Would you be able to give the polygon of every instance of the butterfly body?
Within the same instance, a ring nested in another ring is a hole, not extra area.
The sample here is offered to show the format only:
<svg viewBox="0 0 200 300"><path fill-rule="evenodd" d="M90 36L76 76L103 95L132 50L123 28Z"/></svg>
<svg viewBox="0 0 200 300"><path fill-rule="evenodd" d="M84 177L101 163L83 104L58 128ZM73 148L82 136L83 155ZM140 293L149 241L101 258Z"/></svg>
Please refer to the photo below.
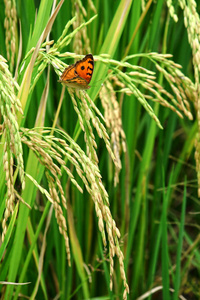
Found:
<svg viewBox="0 0 200 300"><path fill-rule="evenodd" d="M72 88L81 89L88 89L90 88L89 84L91 80L94 68L94 60L92 54L87 54L83 59L78 61L74 64L68 66L63 72L60 78L59 82L60 82L64 85Z"/></svg>

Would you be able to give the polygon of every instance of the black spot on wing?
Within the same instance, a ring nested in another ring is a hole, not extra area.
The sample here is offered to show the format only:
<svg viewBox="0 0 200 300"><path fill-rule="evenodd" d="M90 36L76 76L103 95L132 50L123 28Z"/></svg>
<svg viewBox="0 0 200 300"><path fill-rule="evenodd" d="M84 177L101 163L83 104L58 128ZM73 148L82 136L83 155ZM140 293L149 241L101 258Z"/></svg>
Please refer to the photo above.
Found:
<svg viewBox="0 0 200 300"><path fill-rule="evenodd" d="M90 60L87 62L93 66L94 65L93 60Z"/></svg>
<svg viewBox="0 0 200 300"><path fill-rule="evenodd" d="M87 68L87 75L92 75L93 71L93 66L92 69L89 65ZM93 61L91 61L92 67L93 65ZM89 62L90 64L90 61Z"/></svg>

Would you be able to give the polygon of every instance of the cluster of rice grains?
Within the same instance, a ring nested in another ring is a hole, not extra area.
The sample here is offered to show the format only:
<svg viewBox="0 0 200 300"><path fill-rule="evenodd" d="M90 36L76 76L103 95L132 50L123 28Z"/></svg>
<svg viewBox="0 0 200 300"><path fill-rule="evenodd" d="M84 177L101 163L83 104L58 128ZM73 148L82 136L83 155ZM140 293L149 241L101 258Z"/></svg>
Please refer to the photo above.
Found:
<svg viewBox="0 0 200 300"><path fill-rule="evenodd" d="M111 147L115 156L116 161L117 159L117 164L115 164L115 168L114 183L115 187L118 184L119 180L119 173L121 169L121 158L120 160L121 148L125 153L126 151L126 137L122 127L122 123L120 107L113 86L109 80L106 80L100 91L100 97L102 105L104 108L104 113L106 125L109 129L111 133ZM119 83L117 82L120 86L120 81Z"/></svg>
<svg viewBox="0 0 200 300"><path fill-rule="evenodd" d="M97 144L96 146L95 137L93 131L93 127L97 130L98 136L104 140L107 149L114 163L117 170L121 169L121 163L119 157L118 160L113 152L107 131L100 119L105 120L101 113L85 91L76 91L77 96L75 99L74 90L72 89L68 89L76 112L78 117L81 128L84 133L84 138L86 145L86 150L89 164L85 165L85 176L87 181L84 181L86 187L94 202L97 216L99 229L101 233L104 246L106 247L107 243L106 240L105 227L107 232L109 247L110 275L110 288L112 291L113 280L112 280L114 269L114 257L116 254L119 260L121 277L124 284L124 290L123 299L127 299L127 293L129 293L129 289L126 278L123 261L124 257L119 245L120 233L112 216L109 207L108 195L102 183L98 163L98 158L96 152Z"/></svg>
<svg viewBox="0 0 200 300"><path fill-rule="evenodd" d="M23 154L20 134L19 131L19 125L18 127L16 112L23 114L21 107L20 101L16 98L16 91L19 87L9 71L5 59L0 55L0 106L1 112L3 119L3 125L2 130L4 138L4 152L3 161L5 174L5 178L7 187L7 193L4 217L2 224L3 229L2 238L3 241L7 230L6 223L8 219L13 212L15 207L15 199L20 197L15 189L14 184L14 176L13 172L14 166L14 156L19 170L19 176L21 183L22 190L25 186L24 171Z"/></svg>
<svg viewBox="0 0 200 300"><path fill-rule="evenodd" d="M79 170L76 171L82 179L87 190L93 199L98 220L98 224L101 234L104 246L106 247L107 243L106 239L105 228L107 233L109 248L110 274L110 288L112 291L113 280L112 280L114 269L114 256L117 254L119 261L121 277L124 283L124 290L123 299L127 299L127 294L129 290L125 274L123 261L124 257L119 245L120 233L112 217L109 207L109 201L107 192L104 187L101 180L101 176L98 165L98 158L96 153L97 145L93 131L93 127L97 130L98 136L104 140L107 149L115 165L115 176L114 180L116 185L118 181L119 172L121 169L120 150L122 145L124 151L126 150L125 137L121 124L119 105L113 96L111 102L107 103L105 108L108 113L105 115L105 119L90 98L87 93L81 91L76 93L77 97L75 97L73 89L68 89L76 112L79 119L79 123L84 135L87 155L82 161L85 175ZM87 12L80 2L74 2L73 7L75 18L74 22L72 23L76 37L74 40L73 47L75 53L91 53L90 44L87 33L87 27L82 25L87 15ZM110 92L109 87L105 88L103 87L100 98L108 99L102 95ZM110 128L111 133L111 142L106 129L100 119ZM96 14L96 10L91 0L88 3L92 11ZM84 163L87 156L87 163ZM106 99L104 102L101 103L106 103Z"/></svg>
<svg viewBox="0 0 200 300"><path fill-rule="evenodd" d="M4 0L5 8L5 17L4 22L5 32L6 34L5 41L7 53L7 59L10 63L10 69L12 72L14 65L14 60L16 49L16 36L15 38L16 32L17 16L16 9L16 5L14 0Z"/></svg>
<svg viewBox="0 0 200 300"><path fill-rule="evenodd" d="M89 13L93 12L91 13L97 14L96 8L95 7L92 1L88 1L88 11L85 9L81 2L82 1L72 1L72 10L73 14L76 18L72 24L74 30L76 31L81 25L85 23L85 19L87 19ZM79 29L76 33L76 35L73 41L73 49L75 53L83 54L84 53L91 53L90 40L88 37L87 30L87 26L85 26Z"/></svg>
<svg viewBox="0 0 200 300"><path fill-rule="evenodd" d="M40 162L45 168L45 173L49 187L49 192L43 188L27 173L27 176L47 198L53 204L59 229L64 238L68 260L70 266L70 251L66 220L60 202L61 200L65 210L67 210L66 198L59 178L62 173L61 167L67 173L72 183L83 193L82 189L78 184L73 175L66 165L68 160L75 168L77 173L83 181L86 188L94 201L96 213L98 218L98 225L101 233L104 246L106 247L107 243L104 222L106 225L106 230L108 238L109 246L110 276L110 287L112 290L112 278L114 270L114 256L117 255L119 260L121 276L124 282L125 289L124 294L124 299L127 299L128 286L124 270L123 255L119 243L120 233L112 217L109 207L108 195L101 181L101 175L98 166L98 158L95 150L97 146L95 142L90 121L91 120L98 133L105 141L108 150L112 158L116 161L110 147L108 136L103 125L95 115L93 109L95 108L94 103L87 101L89 97L84 98L82 93L80 101L78 105L73 94L73 90L69 90L70 93L83 130L87 147L87 154L81 149L77 143L64 132L55 128L55 133L60 134L65 138L58 138L50 134L50 130L46 129L41 131L37 129L21 129L22 133L22 142L28 146L35 154ZM100 113L96 107L96 112ZM78 107L80 103L80 111Z"/></svg>
<svg viewBox="0 0 200 300"><path fill-rule="evenodd" d="M200 197L200 62L200 19L199 15L197 11L197 5L195 1L193 0L188 1L190 5L186 5L185 1L181 0L179 0L184 14L184 22L185 26L187 29L188 36L188 40L190 44L192 52L192 59L194 71L195 86L196 92L195 106L197 113L198 126L198 130L195 143L196 150L195 153L196 165L198 184L198 197Z"/></svg>
<svg viewBox="0 0 200 300"><path fill-rule="evenodd" d="M192 52L192 60L194 71L195 86L194 87L194 100L196 111L197 111L198 129L195 142L195 153L196 167L198 183L198 197L200 197L200 62L199 64L200 58L200 19L199 15L197 11L197 5L195 0L188 0L187 2L184 0L179 0L178 2L180 6L183 11L184 19L184 24L187 30L189 44L190 44ZM172 0L168 0L167 3L171 17L177 22L178 18L173 7Z"/></svg>

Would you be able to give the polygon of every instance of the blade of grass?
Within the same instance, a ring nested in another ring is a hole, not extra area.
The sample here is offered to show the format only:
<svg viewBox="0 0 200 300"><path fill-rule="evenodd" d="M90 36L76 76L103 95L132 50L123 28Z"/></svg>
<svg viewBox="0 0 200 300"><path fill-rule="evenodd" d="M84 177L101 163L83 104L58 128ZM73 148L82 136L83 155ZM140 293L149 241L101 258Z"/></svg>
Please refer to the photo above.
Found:
<svg viewBox="0 0 200 300"><path fill-rule="evenodd" d="M185 180L184 188L184 192L182 205L181 216L179 232L179 237L177 250L176 267L175 280L174 285L174 289L175 291L173 296L173 300L177 300L178 298L179 291L181 279L181 257L183 241L184 233L185 214L186 204L186 182Z"/></svg>
<svg viewBox="0 0 200 300"><path fill-rule="evenodd" d="M99 53L108 54L112 57L113 57L118 46L126 23L131 6L132 2L132 0L122 0L120 2L108 32L104 42L100 51L101 52ZM104 64L104 65L97 62L96 64L95 62L95 71L93 75L93 82L97 82L97 87L90 90L88 93L92 99L96 98L99 92L101 85L102 79L104 79L107 73L108 67L108 65Z"/></svg>
<svg viewBox="0 0 200 300"><path fill-rule="evenodd" d="M135 236L135 232L137 227L137 224L140 213L141 208L142 198L145 197L146 189L148 182L147 174L149 169L151 168L151 162L155 140L157 132L157 126L153 120L148 121L147 119L146 123L147 133L146 137L143 137L146 142L144 150L142 154L142 159L136 186L137 186L135 198L130 213L131 217L130 224L128 245L127 249L126 262L126 267L131 255L132 247ZM131 285L135 286L139 285L138 277L133 276L132 283ZM156 115L158 115L160 107L159 103L155 103L154 107L154 111ZM163 77L162 74L159 79L159 82L162 86ZM165 49L165 41L164 43L163 49ZM159 9L159 16L161 12ZM168 29L168 23L166 27ZM166 40L166 34L165 37Z"/></svg>
<svg viewBox="0 0 200 300"><path fill-rule="evenodd" d="M30 86L33 69L39 50L40 47L42 43L45 39L49 33L52 27L56 17L62 5L64 0L61 0L57 6L54 12L49 19L49 20L44 30L39 39L32 55L31 58L30 62L27 67L25 71L18 95L18 97L21 101L23 111L27 110L28 109L27 104L27 98L28 100ZM21 115L18 115L18 123L20 124L22 120L23 120ZM45 1L49 2L46 0L45 0ZM29 101L30 103L30 98Z"/></svg>
<svg viewBox="0 0 200 300"><path fill-rule="evenodd" d="M11 281L15 281L16 279L21 258L24 239L26 228L28 217L30 210L24 205L20 203L18 216L16 229L14 241L12 250L10 255L10 263L8 276L8 280ZM26 179L26 185L25 189L22 194L22 198L32 207L33 204L35 200L35 197L37 188L31 183ZM38 179L40 177L43 172L38 173L38 162L34 160L36 159L33 153L31 152L29 156L29 161L28 159L27 167L28 173L32 175L33 177ZM8 286L6 290L5 299L11 299L13 295L13 286Z"/></svg>
<svg viewBox="0 0 200 300"><path fill-rule="evenodd" d="M172 176L170 176L170 178L167 190L167 195L165 192L165 186L164 171L163 173L163 206L161 222L162 238L162 247L161 251L162 265L162 272L163 292L163 300L170 300L170 293L169 274L169 264L168 245L167 224L167 215L169 199Z"/></svg>
<svg viewBox="0 0 200 300"><path fill-rule="evenodd" d="M15 238L15 247L13 247L11 261L8 278L9 278L9 281L15 281L17 274L22 253L22 249L26 226L29 212L26 207L20 206L17 226ZM41 44L44 40L48 34L52 27L54 21L64 0L61 0L54 12L50 18L45 29L40 37L32 56L30 63L26 69L20 89L19 93L19 97L21 100L23 108L25 108L27 99L29 94L30 82L34 64ZM28 174L29 174L39 182L41 181L38 179L43 172L44 168L40 166L38 170L38 162L36 158L32 152L31 152L29 156L26 170ZM22 196L27 202L29 204L33 203L35 199L33 197L35 194L36 188L31 184L26 182L26 187L23 192ZM13 291L13 287L9 286L6 290L6 296L9 300L12 295ZM20 123L23 117L19 116L17 121Z"/></svg>
<svg viewBox="0 0 200 300"><path fill-rule="evenodd" d="M14 211L12 215L11 221L9 223L8 229L6 234L5 237L5 238L1 245L0 250L0 261L1 261L5 250L10 240L12 232L13 232L14 226L16 221L17 215L19 204L18 202L15 207Z"/></svg>
<svg viewBox="0 0 200 300"><path fill-rule="evenodd" d="M146 216L147 212L146 209L147 201L144 197L147 195L145 193L142 198L142 202L141 207L142 205L140 221L139 231L138 235L139 239L136 252L137 252L137 260L135 261L134 272L134 278L135 278L133 282L132 288L134 292L135 293L140 294L144 287L144 283L145 273L140 271L143 270L144 270L144 258L145 244L145 240L146 220ZM138 282L140 282L140 285L138 285Z"/></svg>
<svg viewBox="0 0 200 300"><path fill-rule="evenodd" d="M28 219L28 223L27 225L29 233L30 245L31 245L29 249L28 253L24 262L23 267L20 273L19 282L23 282L26 275L27 270L29 266L30 261L32 258L32 254L34 257L35 261L37 269L38 269L39 261L39 257L38 253L37 244L38 237L41 231L41 229L44 223L50 207L50 202L47 202L39 223L38 224L36 232L34 234L30 220L30 218ZM41 281L41 286L44 294L44 299L47 299L47 293L44 281L44 279L42 276ZM17 300L19 296L19 293L21 289L20 285L19 287L17 287L13 300Z"/></svg>
<svg viewBox="0 0 200 300"><path fill-rule="evenodd" d="M68 203L68 208L67 212L68 216L68 221L69 229L70 239L72 246L73 256L76 264L77 270L81 280L83 289L84 297L85 299L89 298L89 291L87 281L88 281L87 278L85 271L83 267L84 263L82 253L79 242L77 237L76 232L74 225L72 210L70 205Z"/></svg>
<svg viewBox="0 0 200 300"><path fill-rule="evenodd" d="M35 24L34 25L33 35L32 36L27 45L26 53L28 53L32 47L35 47L44 29L47 25L47 24L51 10L52 5L54 0L50 0L46 1L47 0L41 0Z"/></svg>

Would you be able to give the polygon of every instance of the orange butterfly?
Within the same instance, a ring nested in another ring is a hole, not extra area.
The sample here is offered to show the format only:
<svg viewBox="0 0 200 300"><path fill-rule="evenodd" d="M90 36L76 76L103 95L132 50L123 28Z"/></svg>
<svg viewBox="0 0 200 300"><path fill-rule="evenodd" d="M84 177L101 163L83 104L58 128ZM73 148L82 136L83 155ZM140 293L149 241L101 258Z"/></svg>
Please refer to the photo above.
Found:
<svg viewBox="0 0 200 300"><path fill-rule="evenodd" d="M74 64L68 66L63 72L60 78L59 82L63 83L62 84L72 88L81 89L88 89L91 87L87 84L89 84L91 80L94 68L94 60L92 54L87 54L83 59L78 61Z"/></svg>

